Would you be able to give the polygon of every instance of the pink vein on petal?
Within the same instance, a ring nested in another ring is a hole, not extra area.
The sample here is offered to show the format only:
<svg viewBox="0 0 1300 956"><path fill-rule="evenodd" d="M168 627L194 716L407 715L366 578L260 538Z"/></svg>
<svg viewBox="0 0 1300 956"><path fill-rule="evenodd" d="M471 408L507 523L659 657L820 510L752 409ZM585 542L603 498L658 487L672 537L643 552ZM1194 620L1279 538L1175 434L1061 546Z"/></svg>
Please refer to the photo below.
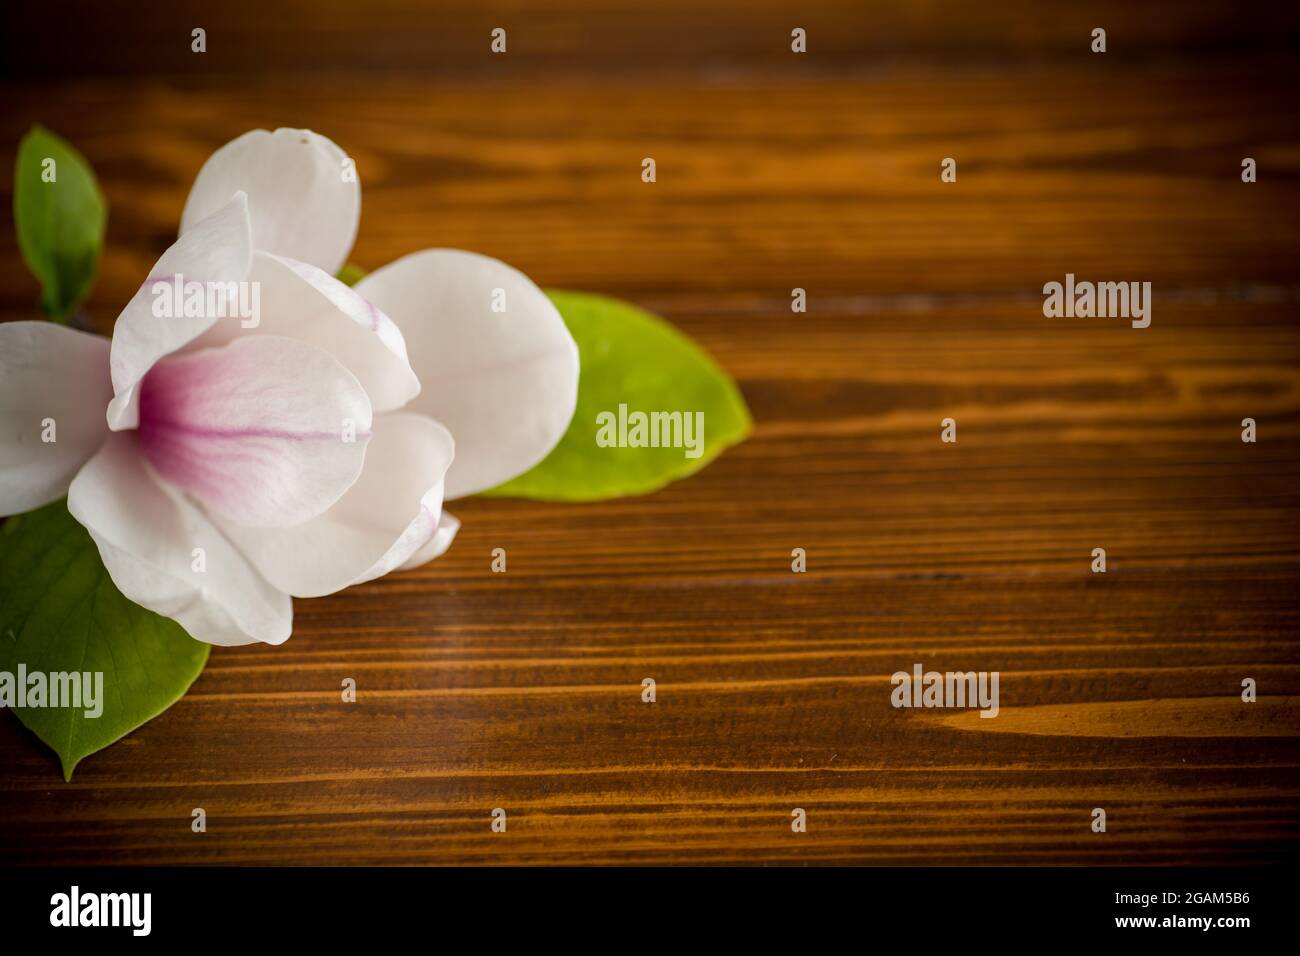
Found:
<svg viewBox="0 0 1300 956"><path fill-rule="evenodd" d="M342 367L319 366L301 344L286 345L287 340L253 338L229 346L171 357L157 364L142 381L138 433L141 450L161 477L236 521L255 525L292 524L322 512L350 487L360 469L371 428L369 408L347 385Z"/></svg>
<svg viewBox="0 0 1300 956"><path fill-rule="evenodd" d="M177 430L196 437L223 438L277 438L295 441L299 440L340 439L342 431L298 431L263 428L233 428L225 429L194 425L189 423L149 417L148 428L160 430ZM359 438L371 437L370 430L357 430L354 435Z"/></svg>

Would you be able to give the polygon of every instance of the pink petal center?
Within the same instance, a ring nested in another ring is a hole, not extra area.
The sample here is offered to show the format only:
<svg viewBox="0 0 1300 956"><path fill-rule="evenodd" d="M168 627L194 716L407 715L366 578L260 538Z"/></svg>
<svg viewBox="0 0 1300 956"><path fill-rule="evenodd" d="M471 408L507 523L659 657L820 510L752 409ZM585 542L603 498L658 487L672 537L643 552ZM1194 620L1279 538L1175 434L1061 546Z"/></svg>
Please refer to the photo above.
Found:
<svg viewBox="0 0 1300 956"><path fill-rule="evenodd" d="M225 347L169 357L157 363L141 382L138 434L142 451L158 475L230 519L253 526L288 526L309 519L329 507L351 484L359 470L362 452L370 433L369 403L354 401L304 368L275 355L270 363L259 352L257 339L248 339ZM348 421L355 431L347 438Z"/></svg>

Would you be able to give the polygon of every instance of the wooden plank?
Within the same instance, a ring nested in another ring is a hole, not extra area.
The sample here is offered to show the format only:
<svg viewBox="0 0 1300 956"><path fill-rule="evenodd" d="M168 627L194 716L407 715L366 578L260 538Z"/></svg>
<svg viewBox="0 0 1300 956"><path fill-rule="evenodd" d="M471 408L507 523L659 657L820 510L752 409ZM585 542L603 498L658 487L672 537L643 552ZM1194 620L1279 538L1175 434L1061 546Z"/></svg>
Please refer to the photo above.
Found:
<svg viewBox="0 0 1300 956"><path fill-rule="evenodd" d="M304 124L330 134L357 158L365 192L357 261L371 268L427 244L471 248L508 259L545 285L613 292L660 311L700 340L739 380L758 422L755 436L697 477L652 496L585 506L475 499L452 506L465 525L453 550L431 566L297 606L295 637L282 648L217 649L194 690L171 710L61 781L53 757L12 719L0 720L0 859L6 862L563 863L581 862L1218 863L1294 860L1300 787L1296 734L1300 413L1296 254L1300 246L1300 160L1291 62L1160 62L1114 71L1044 62L944 72L921 66L830 76L437 84L401 78L373 90L342 79L285 87L231 80L175 85L144 79L10 86L5 142L37 119L67 135L96 163L112 206L107 254L90 309L103 330L173 234L188 185L207 152L248 127ZM1153 326L1042 317L1041 285L1065 274L1155 283ZM919 662L931 669L1001 671L999 718L890 707L890 675ZM25 317L35 296L7 229L0 237L3 317ZM1260 183L1239 182L1241 156L1260 160ZM959 183L940 184L938 162L959 157ZM659 182L639 183L641 156L658 158ZM791 287L808 288L809 313L789 313ZM509 834L490 834L488 813L508 808ZM1259 681L1261 703L1239 702L1242 677ZM943 416L959 420L957 445L938 441ZM508 549L508 574L489 572L491 548ZM791 548L808 549L808 574L790 573ZM791 808L809 810L808 833L790 833ZM1260 421L1257 445L1238 438L1244 416ZM1107 547L1110 572L1089 573L1095 546ZM1108 808L1108 833L1089 832L1094 806ZM209 833L189 832L193 807L208 810ZM339 702L342 678L357 679L359 703ZM640 702L642 678L658 680L658 703Z"/></svg>
<svg viewBox="0 0 1300 956"><path fill-rule="evenodd" d="M367 80L386 73L482 80L574 74L609 76L762 70L797 75L850 68L888 69L900 63L999 64L1022 60L1048 62L1088 53L1093 28L1108 30L1108 60L1127 64L1176 56L1190 59L1292 52L1300 35L1300 11L1287 4L1258 4L1246 10L1222 0L1059 0L1049 4L1028 0L982 4L959 0L826 0L795 4L782 0L666 0L640 4L594 0L495 0L489 5L476 0L366 0L278 0L271 14L265 5L177 0L149 3L145 15L129 17L110 6L88 0L59 3L62 16L51 18L48 7L21 4L7 13L11 28L0 39L0 67L20 76L118 75L301 76L353 72ZM808 57L790 55L791 29L806 29ZM507 30L507 55L492 55L489 35L497 26ZM205 54L191 51L192 29L207 30Z"/></svg>

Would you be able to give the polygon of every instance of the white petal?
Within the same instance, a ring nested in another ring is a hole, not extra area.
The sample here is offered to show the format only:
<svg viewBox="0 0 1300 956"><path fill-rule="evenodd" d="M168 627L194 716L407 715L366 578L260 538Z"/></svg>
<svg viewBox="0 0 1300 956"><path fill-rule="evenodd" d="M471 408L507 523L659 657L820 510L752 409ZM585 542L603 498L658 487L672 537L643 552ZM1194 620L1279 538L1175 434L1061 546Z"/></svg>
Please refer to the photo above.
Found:
<svg viewBox="0 0 1300 956"><path fill-rule="evenodd" d="M333 275L343 266L355 240L360 214L360 187L346 154L328 138L307 130L279 128L272 133L255 129L224 145L209 158L200 171L187 200L181 222L182 234L230 200L231 195L240 189L249 195L255 248L309 263Z"/></svg>
<svg viewBox="0 0 1300 956"><path fill-rule="evenodd" d="M0 517L31 510L66 495L70 480L109 434L103 412L113 394L109 374L109 339L77 331L46 321L20 321L0 324Z"/></svg>
<svg viewBox="0 0 1300 956"><path fill-rule="evenodd" d="M409 570L420 566L440 556L448 550L460 527L460 521L448 512L443 509L437 528L424 544L402 564L399 570Z"/></svg>
<svg viewBox="0 0 1300 956"><path fill-rule="evenodd" d="M207 508L239 524L258 527L292 527L323 513L342 497L361 473L372 422L369 400L355 377L327 352L307 343L276 336L253 336L220 348L204 349L170 357L159 363L141 385L139 427L141 449L160 476L193 496Z"/></svg>
<svg viewBox="0 0 1300 956"><path fill-rule="evenodd" d="M178 240L163 255L116 321L112 340L111 369L115 396L108 409L108 425L115 430L135 428L138 420L138 395L135 387L159 359L187 345L216 322L216 314L186 317L182 314L154 314L159 295L179 275L186 282L217 283L240 282L246 278L253 257L246 197L240 192Z"/></svg>
<svg viewBox="0 0 1300 956"><path fill-rule="evenodd" d="M437 533L443 493L443 478L454 456L452 436L441 425L424 416L401 412L377 417L362 474L353 487L326 513L297 527L273 530L241 528L223 524L231 538L273 585L297 597L316 597L380 576L405 563Z"/></svg>
<svg viewBox="0 0 1300 956"><path fill-rule="evenodd" d="M257 251L249 277L249 310L251 317L243 317L234 309L188 347L192 349L223 345L242 337L262 334L285 336L314 344L328 352L357 377L370 399L375 412L394 410L408 403L420 390L420 384L408 361L404 338L394 322L343 283L314 266Z"/></svg>
<svg viewBox="0 0 1300 956"><path fill-rule="evenodd" d="M138 449L138 435L128 432L112 435L72 482L68 498L69 512L90 531L112 580L127 598L180 623L195 639L218 645L241 645L260 641L277 645L289 637L292 627L292 604L288 595L271 587L200 511L181 496L165 489L154 479Z"/></svg>
<svg viewBox="0 0 1300 956"><path fill-rule="evenodd" d="M408 407L443 422L457 439L457 457L445 480L448 500L495 486L527 470L545 457L566 431L575 408L578 380L578 350L557 310L541 290L522 273L492 258L454 250L426 250L403 258L365 277L355 290L395 320L404 335L411 363L422 385L421 393ZM494 311L494 303L503 301L506 311Z"/></svg>

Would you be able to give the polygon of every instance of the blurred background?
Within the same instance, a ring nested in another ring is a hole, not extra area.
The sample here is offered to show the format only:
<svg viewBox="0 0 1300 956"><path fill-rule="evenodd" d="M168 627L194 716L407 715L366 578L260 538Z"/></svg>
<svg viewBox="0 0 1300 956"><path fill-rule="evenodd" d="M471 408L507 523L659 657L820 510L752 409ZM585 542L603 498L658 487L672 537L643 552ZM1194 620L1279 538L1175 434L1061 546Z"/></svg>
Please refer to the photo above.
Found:
<svg viewBox="0 0 1300 956"><path fill-rule="evenodd" d="M352 259L367 270L429 245L470 249L513 263L543 286L610 293L662 314L701 342L739 382L756 420L755 436L696 477L650 497L585 506L483 500L457 503L465 527L450 554L424 569L298 606L295 637L282 648L219 649L187 698L58 785L53 758L12 720L0 721L0 852L6 860L69 862L539 862L1210 863L1294 860L1300 807L1298 610L1300 443L1300 6L1181 0L1066 2L663 0L658 2L174 2L9 4L1 46L0 190L9 209L16 142L37 121L70 140L93 164L110 204L106 251L88 309L103 332L174 236L189 184L211 151L249 128L312 127L353 156L362 182L362 225ZM919 660L938 669L1002 670L1002 713L996 721L899 713L888 707L888 675ZM1065 277L1153 283L1153 324L1043 318L1041 287ZM9 222L0 232L0 319L34 317L38 288L21 264ZM196 798L226 822L201 842L188 839L188 812ZM334 705L341 675L371 693L363 716ZM484 839L489 808L511 807L510 842ZM492 579L486 556L499 545L510 552L509 582ZM810 808L810 832L790 843L789 807ZM1261 705L1241 710L1241 677L1260 680ZM661 703L647 710L638 697L642 677L658 678ZM1091 834L1088 813L1111 807L1109 834ZM1088 573L1095 546L1107 547L1112 573ZM939 421L958 420L958 445L939 443ZM807 549L809 574L790 574L791 548ZM1259 443L1239 441L1244 416L1258 419ZM789 312L792 288L807 290L807 314ZM1242 158L1257 160L1258 183L1241 182ZM958 160L957 182L939 181L944 157ZM657 183L640 181L642 158L657 160ZM791 53L793 28L807 30L807 54ZM507 53L490 52L495 27L507 29ZM205 29L207 53L191 53L192 29ZM1107 52L1090 52L1095 27L1107 30Z"/></svg>
<svg viewBox="0 0 1300 956"><path fill-rule="evenodd" d="M1296 224L1288 212L1296 173L1294 67L1300 15L1285 3L1241 9L1223 2L915 2L602 2L285 2L210 4L184 1L134 4L129 14L103 4L14 5L3 42L6 143L38 120L71 140L94 162L111 203L110 252L98 301L111 312L128 286L171 237L193 173L215 147L252 127L307 126L329 134L357 158L365 205L356 259L372 268L416 247L450 244L505 258L545 284L597 288L638 298L720 293L710 314L744 296L788 298L790 286L806 285L823 307L853 307L843 300L890 293L1037 294L1042 275L1118 275L1136 266L1159 288L1290 280ZM1237 172L1245 154L1258 159L1267 188L1242 189ZM959 159L960 186L939 190L937 164L945 155ZM649 154L664 172L653 190L629 174ZM19 272L4 304L21 308L35 294ZM1095 26L1108 30L1108 53L1088 52ZM490 53L490 30L507 29L508 53ZM808 54L791 54L790 31L807 29ZM207 30L207 53L191 53L191 29Z"/></svg>

